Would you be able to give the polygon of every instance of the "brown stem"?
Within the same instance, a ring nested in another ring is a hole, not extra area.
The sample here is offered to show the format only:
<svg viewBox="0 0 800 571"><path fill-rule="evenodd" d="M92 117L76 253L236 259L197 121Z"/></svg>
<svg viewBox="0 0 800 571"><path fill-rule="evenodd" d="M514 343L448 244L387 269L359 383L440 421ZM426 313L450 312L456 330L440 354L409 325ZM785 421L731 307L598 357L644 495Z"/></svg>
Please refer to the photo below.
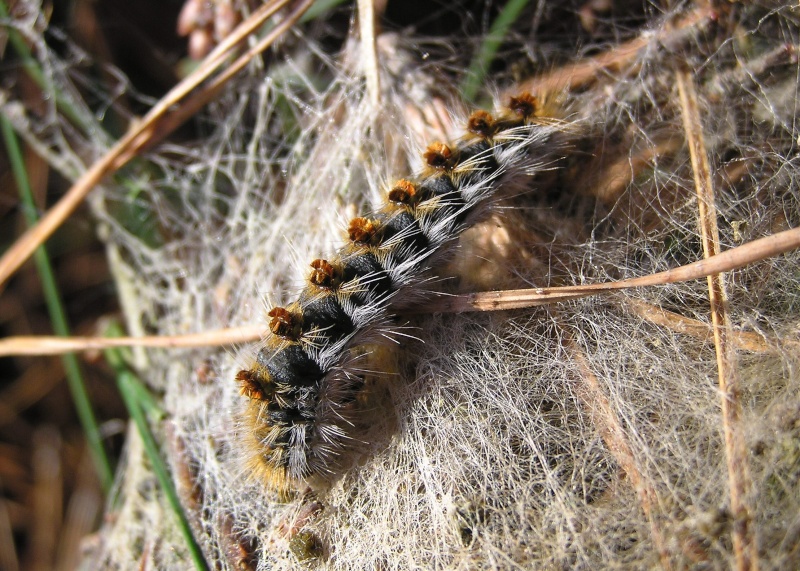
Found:
<svg viewBox="0 0 800 571"><path fill-rule="evenodd" d="M576 387L576 392L583 408L588 411L594 424L608 449L624 472L633 487L643 512L649 523L652 539L658 553L662 568L667 571L672 569L670 554L659 521L658 507L659 503L657 493L652 483L640 468L620 419L611 405L602 388L598 379L591 369L583 352L577 345L566 327L560 325L564 341L580 375Z"/></svg>
<svg viewBox="0 0 800 571"><path fill-rule="evenodd" d="M223 83L244 67L252 59L271 44L280 34L297 21L314 1L308 0L299 1L291 13L266 37L227 68L212 82L190 98L176 111L171 110L174 106L207 79L220 66L224 63L230 52L249 35L286 4L289 0L275 0L265 4L235 30L231 35L209 54L196 70L172 89L101 158L92 165L73 185L67 192L41 219L38 224L27 231L7 250L0 260L0 286L6 282L10 277L83 201L89 192L105 177L125 165L145 147L152 144L154 137L163 138L217 94Z"/></svg>
<svg viewBox="0 0 800 571"><path fill-rule="evenodd" d="M738 371L731 324L729 319L724 275L716 272L708 275L709 300L717 359L719 388L722 399L722 419L727 461L731 509L734 519L733 532L733 544L737 570L742 571L758 570L757 541L748 500L751 485L744 432ZM677 71L676 76L684 127L690 154L698 200L699 218L705 259L713 259L719 255L719 236L713 186L693 79L687 71Z"/></svg>

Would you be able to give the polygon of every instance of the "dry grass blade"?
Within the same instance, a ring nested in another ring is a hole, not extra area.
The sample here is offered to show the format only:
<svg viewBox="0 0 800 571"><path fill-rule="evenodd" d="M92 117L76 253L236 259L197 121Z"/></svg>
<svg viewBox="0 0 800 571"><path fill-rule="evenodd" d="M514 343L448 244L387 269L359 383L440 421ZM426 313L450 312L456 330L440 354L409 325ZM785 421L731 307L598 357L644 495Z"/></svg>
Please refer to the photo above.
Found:
<svg viewBox="0 0 800 571"><path fill-rule="evenodd" d="M358 0L359 26L361 37L361 59L366 79L370 103L377 108L380 103L380 82L376 38L376 19L375 0Z"/></svg>
<svg viewBox="0 0 800 571"><path fill-rule="evenodd" d="M49 360L41 360L26 370L24 374L0 392L0 427L12 422L17 419L20 412L43 398L59 384L64 381L64 373L61 361L54 359ZM39 379L45 379L44 383Z"/></svg>
<svg viewBox="0 0 800 571"><path fill-rule="evenodd" d="M673 269L645 276L617 281L577 286L569 286L549 288L539 288L477 293L452 297L437 301L435 311L445 312L490 311L516 309L593 295L597 293L638 287L655 286L693 280L743 267L751 263L768 258L800 248L800 227L772 235L723 252L712 258L702 260Z"/></svg>
<svg viewBox="0 0 800 571"><path fill-rule="evenodd" d="M38 355L57 354L82 351L91 351L117 347L126 347L181 348L228 345L253 341L258 339L264 334L264 326L246 326L196 334L169 336L124 337L109 338L105 337L76 337L64 338L52 336L22 336L3 339L0 343L0 356L15 355Z"/></svg>
<svg viewBox="0 0 800 571"><path fill-rule="evenodd" d="M650 525L650 532L660 560L661 566L664 570L672 569L670 554L659 520L658 507L659 501L656 489L639 466L628 438L620 420L603 391L597 377L592 371L586 356L575 343L570 333L563 324L559 324L565 344L577 366L579 377L576 387L576 392L581 402L582 407L588 411L605 444L630 481L635 491L641 507Z"/></svg>
<svg viewBox="0 0 800 571"><path fill-rule="evenodd" d="M33 513L34 520L31 553L35 554L31 559L31 567L40 569L53 568L58 538L64 531L61 511L64 467L61 461L60 450L62 443L59 433L52 427L45 426L38 429L34 436L33 471L34 478L32 491L34 508Z"/></svg>
<svg viewBox="0 0 800 571"><path fill-rule="evenodd" d="M496 311L527 308L637 287L653 286L693 280L740 268L752 263L800 248L800 228L778 233L726 251L711 258L655 274L618 281L578 286L549 287L477 293L440 298L419 307L415 313L455 313L475 311ZM186 348L190 347L219 346L256 341L264 334L264 326L253 325L223 329L188 335L105 338L101 337L85 337L17 336L0 340L0 356L21 355L49 355L118 347ZM749 345L761 347L750 338Z"/></svg>
<svg viewBox="0 0 800 571"><path fill-rule="evenodd" d="M649 322L666 328L677 333L688 335L703 340L707 340L713 337L713 327L707 323L672 312L637 299L628 298L625 302L625 306L633 311L636 315ZM800 343L792 340L767 339L755 333L743 331L734 331L731 338L736 348L742 350L754 353L776 353L782 345L792 346L796 350L800 349Z"/></svg>
<svg viewBox="0 0 800 571"><path fill-rule="evenodd" d="M732 534L737 568L742 571L758 568L757 540L752 522L751 510L748 505L748 496L752 487L743 427L739 380L731 326L728 314L724 277L721 272L713 272L707 277L718 372L719 385L722 401L722 418L728 469L730 501L734 522ZM685 71L678 71L676 75L684 127L690 154L698 200L699 220L704 254L707 260L719 256L719 232L716 221L717 217L711 171L705 146L696 93L691 75Z"/></svg>
<svg viewBox="0 0 800 571"><path fill-rule="evenodd" d="M653 38L643 35L609 50L558 69L550 73L540 75L522 86L529 91L545 93L567 89L572 90L583 88L596 81L605 74L624 70L628 73L633 72L632 65L642 50L653 44ZM669 44L684 31L713 22L717 14L708 8L698 8L659 33L659 41Z"/></svg>
<svg viewBox="0 0 800 571"><path fill-rule="evenodd" d="M171 112L172 108L210 76L224 61L233 49L281 8L287 4L289 0L280 0L265 4L246 21L241 24L227 40L219 45L194 72L174 88L138 123L99 160L92 165L57 203L43 216L37 226L30 229L17 240L0 259L0 286L4 283L63 222L83 201L89 191L105 177L122 167L147 145L171 132L183 121L217 94L222 83L228 80L254 57L269 46L280 34L297 21L313 2L309 0L299 3L287 18L268 35L269 42L261 42L224 71L218 79L196 93L192 99L179 108L189 110Z"/></svg>
<svg viewBox="0 0 800 571"><path fill-rule="evenodd" d="M9 571L16 571L20 568L15 547L8 502L2 501L0 504L0 562L3 568Z"/></svg>
<svg viewBox="0 0 800 571"><path fill-rule="evenodd" d="M58 556L54 570L59 571L66 571L74 569L78 566L80 555L78 551L72 550L71 546L78 544L93 530L96 519L103 509L103 496L98 493L94 484L95 478L91 461L88 455L84 454L81 458L76 475L78 492L74 493L68 500L65 512L63 530L59 538Z"/></svg>
<svg viewBox="0 0 800 571"><path fill-rule="evenodd" d="M274 28L256 44L240 56L206 84L202 90L190 96L179 109L176 109L174 113L167 115L154 131L152 137L143 142L150 147L155 141L159 141L196 113L207 103L216 97L225 85L253 59L268 48L285 32L294 25L311 6L315 0L303 0ZM286 3L282 1L281 6Z"/></svg>

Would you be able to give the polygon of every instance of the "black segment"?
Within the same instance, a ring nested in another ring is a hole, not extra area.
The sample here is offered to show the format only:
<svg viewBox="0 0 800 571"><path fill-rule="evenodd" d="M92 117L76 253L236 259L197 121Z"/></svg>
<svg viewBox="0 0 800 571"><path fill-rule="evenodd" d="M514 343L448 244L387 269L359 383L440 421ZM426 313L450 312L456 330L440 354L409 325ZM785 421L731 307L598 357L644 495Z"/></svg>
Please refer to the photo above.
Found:
<svg viewBox="0 0 800 571"><path fill-rule="evenodd" d="M449 175L444 174L439 176L430 178L421 184L419 188L423 196L427 199L436 197L440 200L436 216L440 220L452 219L454 225L459 223L465 219L467 215L465 208L466 204L459 191L454 185Z"/></svg>
<svg viewBox="0 0 800 571"><path fill-rule="evenodd" d="M411 213L406 210L402 210L393 214L385 219L381 228L381 243L384 244L394 237L400 235L398 241L412 256L426 251L429 247L429 242L425 235L421 232L417 220Z"/></svg>
<svg viewBox="0 0 800 571"><path fill-rule="evenodd" d="M335 295L326 295L302 304L304 333L308 333L313 328L321 330L320 333L334 341L341 339L352 333L354 329L351 319L338 300Z"/></svg>
<svg viewBox="0 0 800 571"><path fill-rule="evenodd" d="M418 190L422 200L425 200L436 197L444 197L450 200L451 196L458 196L458 191L454 185L449 175L445 174L441 174L437 176L431 176L419 185Z"/></svg>
<svg viewBox="0 0 800 571"><path fill-rule="evenodd" d="M518 119L511 118L507 118L497 122L495 128L495 133L499 133L520 127L526 123ZM496 143L495 146L499 146Z"/></svg>
<svg viewBox="0 0 800 571"><path fill-rule="evenodd" d="M271 403L268 408L267 413L267 417L271 425L284 426L292 425L308 421L298 409L290 408L283 408L275 403Z"/></svg>
<svg viewBox="0 0 800 571"><path fill-rule="evenodd" d="M466 175L467 179L471 181L478 177L482 177L497 170L499 166L488 142L484 140L469 145L460 150L460 159L459 163L461 164L477 156L477 163L475 172L471 172Z"/></svg>
<svg viewBox="0 0 800 571"><path fill-rule="evenodd" d="M358 293L352 296L353 302L359 305L363 305L370 299L387 296L392 290L392 285L390 277L374 255L368 252L364 252L350 256L342 261L342 284L358 279L367 292L366 294Z"/></svg>
<svg viewBox="0 0 800 571"><path fill-rule="evenodd" d="M258 362L266 368L275 383L296 386L311 386L320 380L323 374L317 363L309 356L300 345L290 345L272 354L264 350L260 351L257 358Z"/></svg>

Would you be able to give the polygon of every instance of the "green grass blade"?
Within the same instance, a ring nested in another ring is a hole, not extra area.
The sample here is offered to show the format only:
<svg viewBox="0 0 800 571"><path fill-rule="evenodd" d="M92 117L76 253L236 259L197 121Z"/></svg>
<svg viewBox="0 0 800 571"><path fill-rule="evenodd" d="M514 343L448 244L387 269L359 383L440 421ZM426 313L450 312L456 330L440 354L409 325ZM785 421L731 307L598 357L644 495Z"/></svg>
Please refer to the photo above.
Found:
<svg viewBox="0 0 800 571"><path fill-rule="evenodd" d="M120 350L110 349L105 351L106 359L116 372L118 387L128 411L136 426L154 473L176 518L180 531L186 542L190 555L196 569L203 571L208 570L208 565L195 539L190 525L179 499L165 462L160 453L158 445L150 428L145 411L158 411L150 394L138 378L127 367ZM119 335L118 325L107 330L107 335Z"/></svg>
<svg viewBox="0 0 800 571"><path fill-rule="evenodd" d="M463 98L469 102L473 102L484 80L487 71L510 27L515 22L523 8L527 5L528 0L510 0L505 5L493 23L488 34L481 45L477 53L473 58L468 71L459 88Z"/></svg>
<svg viewBox="0 0 800 571"><path fill-rule="evenodd" d="M326 12L339 5L345 2L347 0L317 0L301 17L299 23L305 23L315 19L326 13Z"/></svg>
<svg viewBox="0 0 800 571"><path fill-rule="evenodd" d="M77 357L73 353L62 357L67 380L77 413L88 442L90 452L103 489L106 493L112 485L113 473L109 459L103 446L101 435L91 404ZM38 219L19 142L8 119L3 115L0 120L5 144L28 226L33 226ZM66 337L70 335L69 327L61 298L48 255L44 246L40 246L34 254L34 259L41 280L44 296L54 331L57 335Z"/></svg>

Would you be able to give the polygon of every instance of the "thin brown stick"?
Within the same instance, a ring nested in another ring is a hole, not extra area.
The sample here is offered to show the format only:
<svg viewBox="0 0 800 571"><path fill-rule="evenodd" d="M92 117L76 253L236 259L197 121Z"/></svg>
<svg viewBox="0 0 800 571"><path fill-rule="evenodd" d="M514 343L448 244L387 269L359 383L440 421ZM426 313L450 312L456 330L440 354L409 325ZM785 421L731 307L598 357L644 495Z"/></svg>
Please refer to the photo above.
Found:
<svg viewBox="0 0 800 571"><path fill-rule="evenodd" d="M491 311L523 308L584 297L603 292L689 281L740 268L752 263L800 248L800 228L795 228L749 242L741 246L727 250L713 257L665 271L636 278L588 285L497 291L454 296L437 300L426 309L430 311L446 312Z"/></svg>
<svg viewBox="0 0 800 571"><path fill-rule="evenodd" d="M637 299L627 298L624 306L646 321L678 333L704 340L713 339L713 325L678 314ZM800 350L800 342L792 340L766 339L757 333L742 331L733 331L731 340L736 348L753 353L778 353L784 345L790 347L796 351Z"/></svg>
<svg viewBox="0 0 800 571"><path fill-rule="evenodd" d="M655 36L651 35L643 35L617 46L610 50L579 61L551 72L534 78L523 85L522 89L536 93L546 93L556 91L583 88L599 79L605 73L612 73L632 66L643 49L656 43L669 43L670 37L683 30L690 30L696 26L712 22L716 15L714 11L707 8L698 8L676 22L669 28ZM521 88L515 88L517 93Z"/></svg>
<svg viewBox="0 0 800 571"><path fill-rule="evenodd" d="M103 337L81 337L27 336L8 337L0 341L0 356L21 355L47 355L83 351L103 350L108 348L136 346L158 348L188 348L208 346L216 346L250 342L260 339L266 330L263 326L247 326L243 327L215 330L204 333L168 336L118 337L111 338Z"/></svg>
<svg viewBox="0 0 800 571"><path fill-rule="evenodd" d="M102 157L97 161L78 179L64 196L44 215L37 225L24 232L0 259L0 285L6 282L10 277L82 202L90 190L106 176L121 168L156 137L162 137L173 130L191 114L170 111L174 106L202 83L222 64L233 49L281 8L288 4L290 0L274 0L265 4L243 23L238 26L230 36L212 51L198 68L169 92ZM267 36L273 40L290 26L308 9L314 0L304 0ZM259 51L252 49L220 75L227 80L270 44L263 41L258 44ZM192 113L217 93L221 85L220 81L215 81L199 92L190 100Z"/></svg>
<svg viewBox="0 0 800 571"><path fill-rule="evenodd" d="M800 228L795 228L744 244L713 257L663 272L637 278L596 284L488 292L442 297L417 308L413 313L453 313L475 311L491 311L526 308L637 287L660 285L703 278L716 273L733 270L757 261L800 248ZM65 338L46 336L32 336L10 337L0 340L0 356L21 355L46 355L127 346L141 346L163 348L184 348L202 346L217 346L255 341L262 337L265 328L261 326L247 326L187 335L106 338L100 337L77 337Z"/></svg>
<svg viewBox="0 0 800 571"><path fill-rule="evenodd" d="M724 275L715 272L708 276L709 298L717 360L719 387L722 398L722 417L726 451L731 509L734 519L733 532L733 546L738 571L758 570L757 543L748 498L752 485L750 479L746 447L741 417L742 411L736 355L732 340L732 329L727 310L727 298ZM718 257L720 247L713 186L693 78L685 71L678 71L676 75L683 120L694 176L698 200L699 220L705 257L710 260Z"/></svg>
<svg viewBox="0 0 800 571"><path fill-rule="evenodd" d="M633 487L643 512L649 523L651 535L663 569L669 571L672 567L670 553L659 522L659 503L656 489L640 468L620 419L611 405L596 376L592 371L587 359L575 342L570 332L563 325L559 325L567 347L580 375L578 381L575 385L577 395L583 408L588 411L593 422L608 449L624 472Z"/></svg>
<svg viewBox="0 0 800 571"><path fill-rule="evenodd" d="M677 138L673 138L658 143L651 147L647 147L634 153L622 155L603 169L593 186L592 194L606 204L611 204L618 200L629 187L631 183L644 169L653 167L657 160L671 154L680 149L682 142Z"/></svg>
<svg viewBox="0 0 800 571"><path fill-rule="evenodd" d="M63 363L57 359L41 359L25 369L22 374L11 383L4 387L0 394L0 428L18 419L23 411L43 398L59 384L64 381Z"/></svg>
<svg viewBox="0 0 800 571"><path fill-rule="evenodd" d="M18 555L16 551L16 547L10 511L9 509L11 502L4 498L0 503L0 567L9 571L18 571L20 568Z"/></svg>
<svg viewBox="0 0 800 571"><path fill-rule="evenodd" d="M243 69L251 61L270 46L285 32L296 23L312 4L316 0L303 0L263 38L254 46L249 49L233 62L225 67L217 76L212 79L198 92L188 97L181 107L168 115L154 127L150 138L144 139L142 145L136 149L140 152L151 146L165 137L197 112L220 92L224 85Z"/></svg>
<svg viewBox="0 0 800 571"><path fill-rule="evenodd" d="M31 567L41 569L52 568L54 563L53 558L59 535L62 531L63 517L63 482L62 441L59 433L54 426L44 425L35 430L32 440L32 479L31 483L32 507L30 516L32 528L29 547L33 561L27 559Z"/></svg>

